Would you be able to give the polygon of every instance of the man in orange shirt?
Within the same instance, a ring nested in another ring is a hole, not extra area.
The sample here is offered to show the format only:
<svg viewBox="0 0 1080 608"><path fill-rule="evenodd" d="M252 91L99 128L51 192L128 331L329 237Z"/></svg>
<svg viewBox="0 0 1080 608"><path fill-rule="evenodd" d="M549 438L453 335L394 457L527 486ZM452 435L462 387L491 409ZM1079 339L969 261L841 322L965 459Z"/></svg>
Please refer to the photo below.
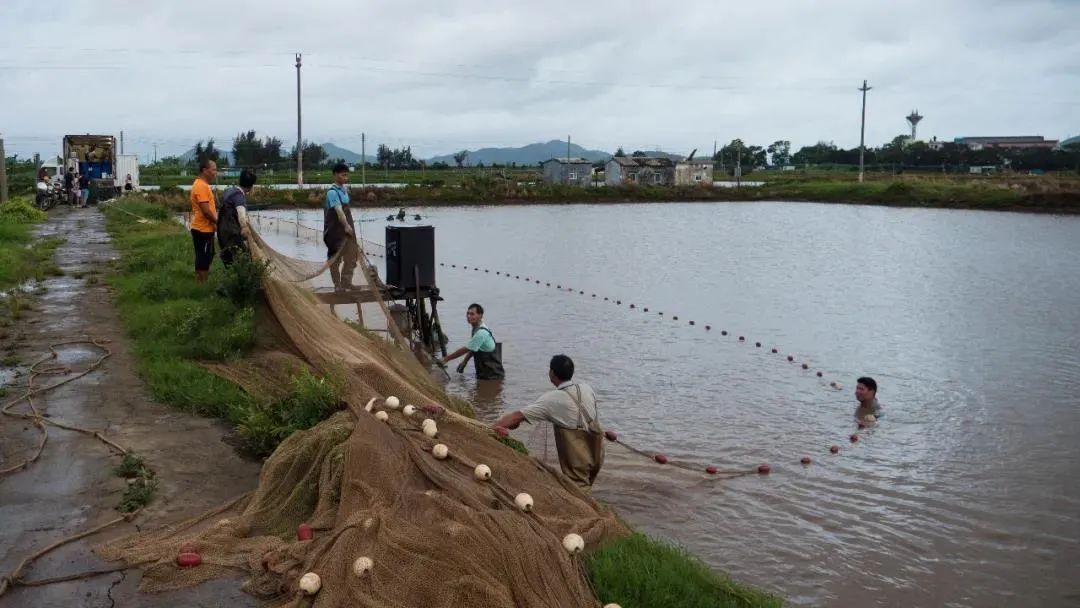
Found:
<svg viewBox="0 0 1080 608"><path fill-rule="evenodd" d="M205 283L208 278L209 269L214 256L214 235L218 221L215 198L210 184L216 179L217 168L216 161L206 159L199 161L199 173L192 185L190 199L192 211L191 230L195 253L195 274L197 283Z"/></svg>

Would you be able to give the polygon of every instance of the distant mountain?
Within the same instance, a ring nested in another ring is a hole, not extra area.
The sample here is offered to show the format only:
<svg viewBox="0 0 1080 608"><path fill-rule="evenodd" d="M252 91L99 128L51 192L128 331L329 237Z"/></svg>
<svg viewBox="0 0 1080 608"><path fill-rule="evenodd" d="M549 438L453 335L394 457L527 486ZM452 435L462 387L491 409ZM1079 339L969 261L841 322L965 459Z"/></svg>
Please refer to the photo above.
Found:
<svg viewBox="0 0 1080 608"><path fill-rule="evenodd" d="M194 146L179 156L180 161L189 162L195 159L195 151ZM221 156L226 160L226 164L231 164L231 151L219 149Z"/></svg>
<svg viewBox="0 0 1080 608"><path fill-rule="evenodd" d="M320 144L329 157L327 159L334 160L339 158L350 164L354 164L362 162L360 154L328 142ZM367 162L374 162L376 158L368 154L366 157Z"/></svg>
<svg viewBox="0 0 1080 608"><path fill-rule="evenodd" d="M533 165L552 158L567 157L567 145L565 141L552 140L545 143L535 143L520 147L494 148L486 148L468 151L468 157L466 163L471 166L481 163L487 165L495 163L502 164L516 163L520 165ZM597 150L588 150L576 144L571 144L569 150L570 156L586 158L595 161L601 161L609 158L613 155L608 152ZM450 165L455 165L453 154L431 157L427 163L444 162Z"/></svg>

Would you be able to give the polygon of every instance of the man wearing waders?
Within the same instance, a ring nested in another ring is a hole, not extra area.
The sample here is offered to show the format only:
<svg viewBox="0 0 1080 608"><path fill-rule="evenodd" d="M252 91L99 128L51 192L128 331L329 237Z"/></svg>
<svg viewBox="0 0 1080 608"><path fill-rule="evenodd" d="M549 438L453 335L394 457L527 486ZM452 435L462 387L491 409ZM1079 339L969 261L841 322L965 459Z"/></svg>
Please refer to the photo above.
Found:
<svg viewBox="0 0 1080 608"><path fill-rule="evenodd" d="M549 367L549 380L556 388L545 393L534 403L520 410L505 414L495 424L496 432L501 435L505 434L505 429L515 429L523 422L535 423L550 422L553 426L559 462L563 473L582 489L589 491L604 461L603 431L600 425L595 394L589 385L573 381L574 363L568 356L559 354L551 359Z"/></svg>
<svg viewBox="0 0 1080 608"><path fill-rule="evenodd" d="M467 309L466 319L472 329L472 336L468 344L451 353L442 359L441 363L445 366L448 362L464 355L469 355L458 368L459 373L463 372L470 357L474 360L477 379L486 380L503 380L505 375L501 360L501 353L491 331L483 323L484 308L480 305L474 302Z"/></svg>
<svg viewBox="0 0 1080 608"><path fill-rule="evenodd" d="M347 184L349 176L348 166L344 163L337 163L333 168L334 184L327 193L325 201L323 239L327 249L327 258L330 262L330 271L335 290L346 290L352 287L353 274L357 261L359 247L356 243Z"/></svg>

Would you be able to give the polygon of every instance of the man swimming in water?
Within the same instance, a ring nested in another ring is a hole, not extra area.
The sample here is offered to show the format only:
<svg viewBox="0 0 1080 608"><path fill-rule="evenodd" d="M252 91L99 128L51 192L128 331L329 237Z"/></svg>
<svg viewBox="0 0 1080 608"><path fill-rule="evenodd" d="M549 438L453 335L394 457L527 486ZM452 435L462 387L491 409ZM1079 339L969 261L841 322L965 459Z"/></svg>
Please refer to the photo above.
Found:
<svg viewBox="0 0 1080 608"><path fill-rule="evenodd" d="M869 416L873 416L872 420L881 417L881 407L876 398L877 384L873 378L867 377L858 378L855 390L855 397L859 403L855 411L855 416L857 419L864 420Z"/></svg>

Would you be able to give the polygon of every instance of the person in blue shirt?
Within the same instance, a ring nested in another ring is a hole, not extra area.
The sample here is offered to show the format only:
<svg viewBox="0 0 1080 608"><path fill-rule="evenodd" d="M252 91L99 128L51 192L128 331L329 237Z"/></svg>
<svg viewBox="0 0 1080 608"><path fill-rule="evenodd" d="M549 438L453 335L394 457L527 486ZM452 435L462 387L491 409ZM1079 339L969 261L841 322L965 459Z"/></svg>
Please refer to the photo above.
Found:
<svg viewBox="0 0 1080 608"><path fill-rule="evenodd" d="M466 319L472 329L472 336L467 345L460 348L444 357L441 362L444 366L450 361L467 354L474 360L477 379L486 380L503 380L505 375L501 359L501 351L491 332L483 322L484 309L479 303L472 303L467 310ZM459 373L463 372L468 360L467 357L457 369Z"/></svg>
<svg viewBox="0 0 1080 608"><path fill-rule="evenodd" d="M347 185L349 178L349 167L344 163L337 163L333 168L334 185L328 190L325 201L323 239L327 249L327 258L330 262L331 277L336 290L346 290L352 287L353 274L357 263L359 248L356 240Z"/></svg>

